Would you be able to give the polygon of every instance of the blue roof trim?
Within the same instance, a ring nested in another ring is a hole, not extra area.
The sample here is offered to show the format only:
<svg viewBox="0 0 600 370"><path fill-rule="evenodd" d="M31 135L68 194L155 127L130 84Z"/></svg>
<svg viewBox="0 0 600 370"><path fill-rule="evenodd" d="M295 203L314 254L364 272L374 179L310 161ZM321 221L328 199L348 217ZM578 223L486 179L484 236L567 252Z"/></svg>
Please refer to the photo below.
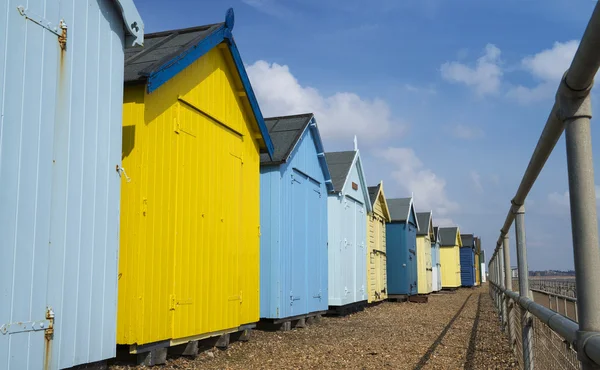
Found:
<svg viewBox="0 0 600 370"><path fill-rule="evenodd" d="M152 92L225 40L232 56L255 118L264 141L269 157L273 156L274 148L269 133L246 71L239 52L234 40L231 32L234 24L234 15L232 8L227 11L225 23L213 32L194 47L168 61L152 72L148 75L147 89L148 93Z"/></svg>
<svg viewBox="0 0 600 370"><path fill-rule="evenodd" d="M151 93L175 76L198 59L207 53L219 44L225 39L225 26L221 26L194 47L166 62L164 64L152 71L148 77L147 88L148 93Z"/></svg>
<svg viewBox="0 0 600 370"><path fill-rule="evenodd" d="M240 55L234 40L229 29L227 29L228 33L227 38L230 52L231 52L248 99L261 133L270 157L272 158L274 151L274 147L262 114L259 107L258 102L252 88L251 84Z"/></svg>
<svg viewBox="0 0 600 370"><path fill-rule="evenodd" d="M309 127L313 134L314 140L316 147L318 160L322 169L325 180L325 184L328 192L334 191L333 184L331 178L330 172L326 161L323 143L318 129L316 120L313 115L309 123Z"/></svg>

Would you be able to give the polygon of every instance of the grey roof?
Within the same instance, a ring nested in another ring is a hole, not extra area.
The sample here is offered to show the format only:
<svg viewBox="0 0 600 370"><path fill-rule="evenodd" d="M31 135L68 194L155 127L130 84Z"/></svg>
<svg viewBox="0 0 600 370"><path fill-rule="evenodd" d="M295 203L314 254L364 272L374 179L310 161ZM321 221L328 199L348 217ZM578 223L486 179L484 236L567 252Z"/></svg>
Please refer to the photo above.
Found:
<svg viewBox="0 0 600 370"><path fill-rule="evenodd" d="M381 184L377 184L379 185L368 187L368 191L372 207L375 204L376 198L379 192L379 190L381 186Z"/></svg>
<svg viewBox="0 0 600 370"><path fill-rule="evenodd" d="M286 161L313 116L312 112L304 114L292 115L288 116L265 118L265 123L274 146L274 153L271 159L267 153L260 154L261 165L269 165L280 164Z"/></svg>
<svg viewBox="0 0 600 370"><path fill-rule="evenodd" d="M439 228L440 238L440 245L443 246L454 246L455 244L456 239L456 235L458 231L458 227L442 227L444 228Z"/></svg>
<svg viewBox="0 0 600 370"><path fill-rule="evenodd" d="M469 247L473 248L475 245L474 235L472 234L461 234L461 239L463 248L464 247Z"/></svg>
<svg viewBox="0 0 600 370"><path fill-rule="evenodd" d="M391 221L398 222L406 222L409 214L410 206L411 202L411 198L397 198L395 199L387 199L388 206L390 213Z"/></svg>
<svg viewBox="0 0 600 370"><path fill-rule="evenodd" d="M438 226L434 226L434 240L437 242L439 242L438 237Z"/></svg>
<svg viewBox="0 0 600 370"><path fill-rule="evenodd" d="M357 151L343 151L341 152L333 152L325 153L325 157L329 168L332 180L334 191L337 192L341 191L343 187L350 170L353 161Z"/></svg>
<svg viewBox="0 0 600 370"><path fill-rule="evenodd" d="M147 75L167 61L193 48L201 41L224 24L222 23L213 24L190 28L147 34L144 36L144 47L138 46L125 48L125 61L124 82L128 82L145 81Z"/></svg>
<svg viewBox="0 0 600 370"><path fill-rule="evenodd" d="M417 233L417 235L428 235L429 231L430 222L431 216L431 212L420 212L416 214L418 222L418 223L420 227Z"/></svg>

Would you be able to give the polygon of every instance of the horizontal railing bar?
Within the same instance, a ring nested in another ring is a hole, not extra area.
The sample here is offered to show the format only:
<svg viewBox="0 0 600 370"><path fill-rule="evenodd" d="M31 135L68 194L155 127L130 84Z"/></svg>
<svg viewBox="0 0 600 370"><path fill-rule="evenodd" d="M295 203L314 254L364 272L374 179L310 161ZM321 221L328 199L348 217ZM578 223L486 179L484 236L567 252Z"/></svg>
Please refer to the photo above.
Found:
<svg viewBox="0 0 600 370"><path fill-rule="evenodd" d="M576 339L578 328L578 324L560 314L541 305L526 297L522 297L516 292L507 290L502 288L494 282L490 282L494 287L512 299L513 301L518 302L521 307L532 314L547 325L576 349Z"/></svg>
<svg viewBox="0 0 600 370"><path fill-rule="evenodd" d="M544 294L550 295L551 296L556 297L572 302L577 302L577 299L575 298L560 294L554 293L547 291L539 289L530 289L531 291L538 292Z"/></svg>

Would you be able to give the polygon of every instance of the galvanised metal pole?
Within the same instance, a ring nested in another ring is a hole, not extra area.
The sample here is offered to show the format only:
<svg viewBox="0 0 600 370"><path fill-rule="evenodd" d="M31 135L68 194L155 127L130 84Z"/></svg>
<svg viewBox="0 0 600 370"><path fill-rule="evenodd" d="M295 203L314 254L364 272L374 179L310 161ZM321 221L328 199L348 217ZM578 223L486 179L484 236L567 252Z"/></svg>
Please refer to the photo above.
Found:
<svg viewBox="0 0 600 370"><path fill-rule="evenodd" d="M504 261L505 280L504 284L506 290L512 290L512 278L510 266L510 259L509 238L508 236L504 236L502 245ZM505 296L507 304L506 310L507 314L507 321L506 319L508 335L510 342L510 348L513 349L515 341L514 334L512 331L513 327L512 320L512 314L513 304L509 297Z"/></svg>
<svg viewBox="0 0 600 370"><path fill-rule="evenodd" d="M594 171L593 164L590 121L591 117L591 100L590 95L591 85L582 91L575 91L568 85L570 72L567 71L557 94L561 109L561 117L564 121L566 126L566 144L570 201L572 234L578 309L579 329L577 337L578 349L578 357L582 364L582 369L599 369L589 359L585 349L586 341L592 336L597 336L600 331L600 251L599 246Z"/></svg>
<svg viewBox="0 0 600 370"><path fill-rule="evenodd" d="M525 225L525 209L524 205L519 205L513 204L513 211L515 214L515 224L516 242L519 286L519 296L529 298L528 266L527 259ZM532 328L532 321L531 314L525 310L521 310L521 315L523 355L523 360L524 370L530 370L534 369Z"/></svg>
<svg viewBox="0 0 600 370"><path fill-rule="evenodd" d="M505 289L504 282L504 268L503 249L499 247L498 252L498 258L499 272L498 270L499 280L498 285L503 289ZM500 290L500 297L499 295L500 300L501 318L502 330L504 330L506 323L506 317L507 313L504 294Z"/></svg>

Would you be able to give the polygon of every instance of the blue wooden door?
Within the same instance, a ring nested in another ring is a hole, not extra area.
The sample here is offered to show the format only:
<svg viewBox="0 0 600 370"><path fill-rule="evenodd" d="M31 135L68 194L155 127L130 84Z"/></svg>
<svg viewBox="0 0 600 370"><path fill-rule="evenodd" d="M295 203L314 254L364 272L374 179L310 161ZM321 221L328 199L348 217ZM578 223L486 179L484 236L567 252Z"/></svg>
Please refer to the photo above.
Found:
<svg viewBox="0 0 600 370"><path fill-rule="evenodd" d="M366 294L366 224L366 211L364 205L359 202L355 202L355 223L354 227L355 233L355 247L354 256L355 260L354 267L355 265L354 298L355 302L367 299Z"/></svg>
<svg viewBox="0 0 600 370"><path fill-rule="evenodd" d="M307 188L310 184L307 178L298 172L294 172L292 179L292 224L293 236L292 248L290 252L289 268L291 281L289 286L291 287L289 292L290 316L300 315L306 313L306 307L307 303L306 298L307 285L306 278L307 242Z"/></svg>
<svg viewBox="0 0 600 370"><path fill-rule="evenodd" d="M325 239L322 234L322 222L327 222L323 218L322 212L323 206L323 198L325 195L321 193L320 185L311 180L308 183L308 189L306 202L309 228L307 233L308 243L307 258L308 304L307 311L312 312L321 311L326 309L326 305L322 303L327 301L324 290L321 286L321 282L326 271L322 269L323 260L327 261L327 246L324 242Z"/></svg>

